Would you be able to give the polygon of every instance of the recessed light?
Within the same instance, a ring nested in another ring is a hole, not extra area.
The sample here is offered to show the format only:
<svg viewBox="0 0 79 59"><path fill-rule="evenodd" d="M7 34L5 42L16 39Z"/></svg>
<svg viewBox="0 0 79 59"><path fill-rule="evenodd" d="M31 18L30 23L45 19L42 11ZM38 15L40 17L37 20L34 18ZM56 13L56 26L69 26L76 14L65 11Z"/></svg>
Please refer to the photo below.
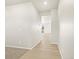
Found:
<svg viewBox="0 0 79 59"><path fill-rule="evenodd" d="M47 5L47 1L44 1L44 5Z"/></svg>

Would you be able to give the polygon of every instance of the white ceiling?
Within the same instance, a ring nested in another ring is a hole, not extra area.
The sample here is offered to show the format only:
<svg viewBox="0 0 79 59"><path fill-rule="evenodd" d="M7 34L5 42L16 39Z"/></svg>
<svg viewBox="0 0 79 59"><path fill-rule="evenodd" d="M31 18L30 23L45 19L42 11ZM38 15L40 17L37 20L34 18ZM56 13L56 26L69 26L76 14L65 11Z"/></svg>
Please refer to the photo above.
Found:
<svg viewBox="0 0 79 59"><path fill-rule="evenodd" d="M49 10L58 8L58 6L59 0L5 0L6 5L12 5L22 3L29 2L33 2L34 5L37 9L38 10L41 12L45 11L43 12L48 11L49 11Z"/></svg>
<svg viewBox="0 0 79 59"><path fill-rule="evenodd" d="M48 11L52 9L57 9L58 7L59 0L33 0L33 2L36 8L41 11Z"/></svg>
<svg viewBox="0 0 79 59"><path fill-rule="evenodd" d="M7 5L11 5L18 4L30 1L31 0L5 0L5 4Z"/></svg>

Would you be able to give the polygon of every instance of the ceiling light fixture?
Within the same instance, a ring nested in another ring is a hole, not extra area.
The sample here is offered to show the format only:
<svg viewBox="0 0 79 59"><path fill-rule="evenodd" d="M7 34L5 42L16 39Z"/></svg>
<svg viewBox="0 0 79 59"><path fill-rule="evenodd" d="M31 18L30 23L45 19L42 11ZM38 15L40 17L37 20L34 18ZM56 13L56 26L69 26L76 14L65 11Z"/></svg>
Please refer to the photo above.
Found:
<svg viewBox="0 0 79 59"><path fill-rule="evenodd" d="M47 3L48 2L44 1L44 5L47 5Z"/></svg>

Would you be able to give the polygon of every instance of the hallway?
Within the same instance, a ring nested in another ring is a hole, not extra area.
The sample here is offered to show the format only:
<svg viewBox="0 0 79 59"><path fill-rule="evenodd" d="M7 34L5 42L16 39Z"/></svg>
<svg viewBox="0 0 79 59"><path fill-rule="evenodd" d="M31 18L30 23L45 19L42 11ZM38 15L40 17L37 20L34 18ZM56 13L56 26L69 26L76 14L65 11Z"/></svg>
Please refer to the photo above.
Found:
<svg viewBox="0 0 79 59"><path fill-rule="evenodd" d="M6 28L5 35L5 48L6 46L5 50L6 54L5 55L6 59L73 59L74 52L72 51L74 51L73 47L74 48L73 44L74 38L74 29L73 31L74 25L73 27L74 21L74 13L73 0L59 0L61 1L57 0L6 0L5 5L6 5L5 10L5 30Z"/></svg>

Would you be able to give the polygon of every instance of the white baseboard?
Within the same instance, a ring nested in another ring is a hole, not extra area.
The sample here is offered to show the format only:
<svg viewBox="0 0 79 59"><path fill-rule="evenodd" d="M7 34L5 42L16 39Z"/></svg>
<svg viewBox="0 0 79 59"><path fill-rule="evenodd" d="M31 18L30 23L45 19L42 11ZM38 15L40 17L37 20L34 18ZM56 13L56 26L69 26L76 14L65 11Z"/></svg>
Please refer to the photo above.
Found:
<svg viewBox="0 0 79 59"><path fill-rule="evenodd" d="M31 48L22 47L18 46L14 46L6 45L6 47L16 48L25 49L31 50Z"/></svg>
<svg viewBox="0 0 79 59"><path fill-rule="evenodd" d="M40 40L34 45L33 45L31 49L32 49L37 46L40 42L42 40Z"/></svg>
<svg viewBox="0 0 79 59"><path fill-rule="evenodd" d="M58 44L58 47L61 57L61 59L64 59L62 57L63 57L61 49L61 48Z"/></svg>
<svg viewBox="0 0 79 59"><path fill-rule="evenodd" d="M25 49L31 50L40 43L40 39L37 43L30 48L26 47L14 46L10 45L6 45L6 47L16 48Z"/></svg>

